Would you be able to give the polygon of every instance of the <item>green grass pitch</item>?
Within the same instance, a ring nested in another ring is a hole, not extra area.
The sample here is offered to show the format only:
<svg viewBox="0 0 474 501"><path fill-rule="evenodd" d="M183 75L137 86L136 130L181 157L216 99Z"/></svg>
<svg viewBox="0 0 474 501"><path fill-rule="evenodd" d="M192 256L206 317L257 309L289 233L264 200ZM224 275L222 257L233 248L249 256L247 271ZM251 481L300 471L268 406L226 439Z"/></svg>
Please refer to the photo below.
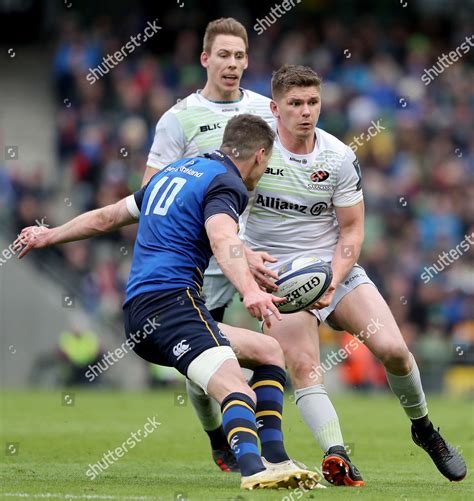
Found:
<svg viewBox="0 0 474 501"><path fill-rule="evenodd" d="M211 463L207 438L201 431L190 404L177 396L178 390L134 393L72 389L70 399L61 394L66 390L51 391L5 392L1 393L1 438L3 451L0 475L1 497L5 499L95 499L231 500L360 499L409 501L423 499L474 499L474 483L472 473L474 462L474 407L472 401L430 397L428 401L432 419L451 443L461 449L468 464L468 476L462 483L451 483L439 474L426 454L412 443L409 432L409 423L394 397L387 395L368 396L363 394L340 395L333 399L339 414L346 443L352 448L352 457L367 483L364 488L331 488L309 492L274 491L240 492L238 475L222 473ZM319 468L321 463L321 453L293 403L286 399L284 430L288 452L294 458ZM106 451L120 446L133 432L143 427L148 417L154 417L161 423L156 430L131 449L94 480L85 476L88 465L99 460Z"/></svg>

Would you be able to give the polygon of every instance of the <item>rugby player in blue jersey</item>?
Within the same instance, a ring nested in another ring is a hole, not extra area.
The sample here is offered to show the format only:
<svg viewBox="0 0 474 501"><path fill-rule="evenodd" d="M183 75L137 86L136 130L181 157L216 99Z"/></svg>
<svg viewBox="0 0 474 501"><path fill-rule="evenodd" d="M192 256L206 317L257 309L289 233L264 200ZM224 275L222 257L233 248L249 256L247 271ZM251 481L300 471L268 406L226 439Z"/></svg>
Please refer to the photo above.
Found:
<svg viewBox="0 0 474 501"><path fill-rule="evenodd" d="M14 246L21 258L30 250L92 237L140 220L124 306L125 333L129 339L153 318L159 323L152 333L133 343L135 352L149 362L174 367L198 385L221 405L223 426L228 441L236 457L241 473L241 489L295 487L302 481L312 480L312 486L317 486L317 474L301 468L289 459L284 447L281 426L284 387L286 378L283 354L278 342L269 336L261 336L246 330L215 323L200 295L204 272L213 253L225 274L238 290L249 313L270 325L281 318L275 304L283 300L262 290L254 279L247 262L245 249L237 234L239 216L245 209L248 199L247 190L253 190L266 168L272 152L274 133L264 119L244 113L229 120L224 132L221 148L202 157L186 158L173 163L161 170L142 189L112 205L85 213L56 228L30 227L23 229ZM252 380L247 385L237 360L236 353L242 366L255 370ZM260 456L257 437L262 445ZM256 416L261 425L257 431ZM262 264L261 272L269 272Z"/></svg>

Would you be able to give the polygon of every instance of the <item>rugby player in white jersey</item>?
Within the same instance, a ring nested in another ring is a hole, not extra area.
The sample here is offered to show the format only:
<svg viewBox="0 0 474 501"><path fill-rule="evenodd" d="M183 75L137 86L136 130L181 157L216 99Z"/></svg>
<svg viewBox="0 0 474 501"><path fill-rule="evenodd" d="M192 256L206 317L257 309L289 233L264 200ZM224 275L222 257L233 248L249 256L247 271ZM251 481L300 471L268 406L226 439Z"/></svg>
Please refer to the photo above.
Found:
<svg viewBox="0 0 474 501"><path fill-rule="evenodd" d="M222 18L209 23L206 29L203 42L203 50L200 60L207 73L207 81L203 89L192 94L180 101L163 115L157 123L154 141L149 154L143 181L143 186L160 169L179 159L209 153L218 148L222 142L223 132L227 123L233 116L244 113L256 114L273 125L274 119L270 109L270 99L266 97L240 87L241 77L248 64L248 37L245 27L233 18ZM197 385L187 381L187 388L190 399L202 424L210 439L213 459L223 472L238 471L238 466L226 440L221 423L221 412L218 404L207 396ZM236 291L232 284L227 280L213 257L205 274L203 290L206 301L206 306L215 320L221 323L226 308ZM248 253L249 264L254 272L262 268L266 253L252 255Z"/></svg>
<svg viewBox="0 0 474 501"><path fill-rule="evenodd" d="M440 472L450 480L461 481L466 474L466 466L460 453L440 436L431 423L416 361L408 349L388 306L364 270L357 263L364 237L364 206L359 165L352 149L330 134L316 127L321 109L320 78L310 67L288 65L281 68L273 74L271 108L276 120L277 138L269 167L257 186L245 228L245 241L253 250L264 250L278 259L277 268L301 256L315 256L332 263L333 281L325 296L308 311L283 315L283 320L264 328L264 332L280 341L295 390L295 402L300 412L325 454L322 469L326 480L336 485L363 485L363 479L346 454L336 412L326 392L320 367L318 324L325 321L336 330L344 330L359 338L384 365L388 382L410 420L413 440L429 454Z"/></svg>

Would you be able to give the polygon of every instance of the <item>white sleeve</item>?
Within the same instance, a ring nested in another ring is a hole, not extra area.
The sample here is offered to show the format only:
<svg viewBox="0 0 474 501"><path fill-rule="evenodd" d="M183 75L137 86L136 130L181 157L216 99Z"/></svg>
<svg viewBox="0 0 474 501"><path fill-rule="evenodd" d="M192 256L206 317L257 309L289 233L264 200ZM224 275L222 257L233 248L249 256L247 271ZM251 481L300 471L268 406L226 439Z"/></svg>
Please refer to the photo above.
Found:
<svg viewBox="0 0 474 501"><path fill-rule="evenodd" d="M333 196L333 205L336 207L349 207L357 204L363 199L361 170L358 160L351 148L347 147L346 155L340 168L336 187Z"/></svg>
<svg viewBox="0 0 474 501"><path fill-rule="evenodd" d="M183 128L173 112L167 111L160 119L156 126L154 139L147 161L147 166L155 168L159 170L173 162L185 157L186 143Z"/></svg>
<svg viewBox="0 0 474 501"><path fill-rule="evenodd" d="M130 215L136 219L139 219L140 215L140 211L137 205L134 194L133 194L126 197L126 205Z"/></svg>

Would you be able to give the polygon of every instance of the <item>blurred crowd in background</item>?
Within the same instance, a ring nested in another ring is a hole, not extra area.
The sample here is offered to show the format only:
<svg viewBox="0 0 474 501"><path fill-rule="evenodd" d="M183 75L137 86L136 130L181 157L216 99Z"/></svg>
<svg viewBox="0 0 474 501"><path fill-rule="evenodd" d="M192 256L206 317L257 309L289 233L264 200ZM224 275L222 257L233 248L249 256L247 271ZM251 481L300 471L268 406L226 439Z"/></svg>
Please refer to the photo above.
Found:
<svg viewBox="0 0 474 501"><path fill-rule="evenodd" d="M249 31L249 64L241 85L270 97L271 72L283 63L306 64L322 75L322 112L318 126L354 146L362 168L366 213L366 237L360 261L389 304L411 349L428 365L450 364L459 345L468 350L474 341L474 254L471 248L440 271L432 272L428 283L420 277L424 271L468 236L474 239L474 79L472 52L464 56L427 85L420 80L423 72L437 62L437 57L458 47L469 33L467 22L433 16L427 20L413 15L411 22L365 15L348 22L324 15L311 22L300 12L291 12L258 37L253 28L257 17L252 10L243 10L241 19ZM27 178L0 171L0 205L2 213L13 216L15 232L44 215L54 225L58 208L47 204L59 191L59 202L78 213L114 202L140 187L157 119L176 102L204 85L206 73L198 63L206 20L198 9L187 12L187 24L196 27L178 30L179 23L171 17L159 23L162 27L151 46L144 45L91 86L85 77L89 70L101 63L103 55L116 51L145 26L147 19L132 15L120 24L105 15L88 23L76 16L64 17L58 25L53 67L57 101L57 186L42 182L41 172ZM68 244L36 259L63 259L65 275L76 288L89 313L117 324L117 336L122 336L121 306L132 254L136 227L129 227L102 239ZM175 45L169 50L160 50L160 38L168 36L170 31ZM367 129L374 123L380 126L371 137ZM329 342L339 343L340 337L326 336Z"/></svg>

